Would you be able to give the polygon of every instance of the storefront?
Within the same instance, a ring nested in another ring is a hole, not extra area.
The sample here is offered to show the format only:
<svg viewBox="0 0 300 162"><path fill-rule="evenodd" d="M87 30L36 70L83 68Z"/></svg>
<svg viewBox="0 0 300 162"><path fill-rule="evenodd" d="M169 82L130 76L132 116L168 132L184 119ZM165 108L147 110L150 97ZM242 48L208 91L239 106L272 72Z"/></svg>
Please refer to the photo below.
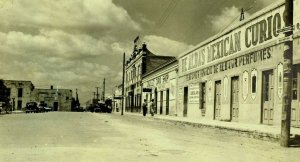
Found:
<svg viewBox="0 0 300 162"><path fill-rule="evenodd" d="M175 57L174 57L164 64L149 72L144 75L143 74L143 79L142 83L143 87L143 96L142 94L143 102L145 98L149 106L150 104L151 99L154 99L155 111L157 114L166 115L176 115L176 91L177 77L177 73L178 63ZM148 114L150 110L150 109L148 105Z"/></svg>
<svg viewBox="0 0 300 162"><path fill-rule="evenodd" d="M278 125L281 121L283 77L283 68L282 64L285 38L283 33L277 32L285 26L283 21L284 3L285 2L281 1L268 7L224 31L224 32L205 41L189 52L184 53L179 56L178 99L178 115L197 118L204 118L210 120L214 120L274 125ZM300 112L299 109L299 71L300 56L299 33L300 12L299 0L295 0L294 22L295 26L294 35L294 70L293 89L292 118L293 125L299 125Z"/></svg>

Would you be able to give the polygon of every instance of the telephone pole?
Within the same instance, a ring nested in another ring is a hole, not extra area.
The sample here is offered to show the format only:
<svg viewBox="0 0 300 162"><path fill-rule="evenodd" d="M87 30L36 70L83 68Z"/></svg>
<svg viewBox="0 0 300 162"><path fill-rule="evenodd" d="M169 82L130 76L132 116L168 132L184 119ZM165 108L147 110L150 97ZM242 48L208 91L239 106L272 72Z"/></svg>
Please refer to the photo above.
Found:
<svg viewBox="0 0 300 162"><path fill-rule="evenodd" d="M121 115L125 114L124 113L124 81L125 67L125 52L123 55L123 65L122 80L122 102L121 107L122 105L121 111Z"/></svg>
<svg viewBox="0 0 300 162"><path fill-rule="evenodd" d="M281 128L281 132L280 145L284 147L288 147L289 145L290 136L291 114L291 102L292 82L293 50L293 37L292 39L293 33L293 0L285 0L285 8L284 15L285 29L286 29L284 33L286 38L289 38L284 42L283 65L283 86L282 107Z"/></svg>
<svg viewBox="0 0 300 162"><path fill-rule="evenodd" d="M96 87L97 91L96 96L97 98L95 99L99 100L99 95L98 91L99 87Z"/></svg>
<svg viewBox="0 0 300 162"><path fill-rule="evenodd" d="M105 101L105 79L104 77L103 84L103 95L102 98L103 96L103 101Z"/></svg>

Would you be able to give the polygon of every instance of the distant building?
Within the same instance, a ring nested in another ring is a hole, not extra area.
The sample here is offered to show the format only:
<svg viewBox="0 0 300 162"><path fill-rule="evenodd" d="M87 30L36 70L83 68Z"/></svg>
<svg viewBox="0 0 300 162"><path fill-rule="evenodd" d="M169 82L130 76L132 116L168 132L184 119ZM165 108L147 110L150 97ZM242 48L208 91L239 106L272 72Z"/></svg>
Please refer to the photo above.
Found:
<svg viewBox="0 0 300 162"><path fill-rule="evenodd" d="M116 87L114 91L113 102L113 111L117 112L121 111L122 105L122 84L121 84L117 86Z"/></svg>
<svg viewBox="0 0 300 162"><path fill-rule="evenodd" d="M10 97L10 100L13 110L20 110L26 106L26 103L32 100L32 93L34 89L34 86L31 81L10 80L9 80L4 80L4 83L7 88L8 88L8 92Z"/></svg>
<svg viewBox="0 0 300 162"><path fill-rule="evenodd" d="M72 90L68 89L54 89L52 85L50 88L51 89L35 89L32 96L33 100L39 103L43 102L47 104L47 106L53 109L53 111L71 111L72 95Z"/></svg>

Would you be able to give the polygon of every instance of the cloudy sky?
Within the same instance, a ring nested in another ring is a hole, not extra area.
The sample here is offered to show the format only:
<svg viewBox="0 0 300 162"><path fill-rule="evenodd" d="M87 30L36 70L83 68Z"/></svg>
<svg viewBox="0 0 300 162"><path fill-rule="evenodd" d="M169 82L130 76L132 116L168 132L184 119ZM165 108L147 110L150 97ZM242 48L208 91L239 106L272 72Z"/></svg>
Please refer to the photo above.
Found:
<svg viewBox="0 0 300 162"><path fill-rule="evenodd" d="M250 15L276 0L148 0L0 0L0 78L16 80L31 80L37 88L47 88L53 85L60 88L73 89L78 88L79 96L82 103L90 99L97 86L101 86L104 76L107 82L106 94L110 95L115 85L121 84L122 66L122 56L124 51L128 57L132 51L134 38L139 35L143 42L147 43L148 48L153 52L160 55L171 55L176 56L213 35L220 32L237 19L241 8L247 9L247 15Z"/></svg>

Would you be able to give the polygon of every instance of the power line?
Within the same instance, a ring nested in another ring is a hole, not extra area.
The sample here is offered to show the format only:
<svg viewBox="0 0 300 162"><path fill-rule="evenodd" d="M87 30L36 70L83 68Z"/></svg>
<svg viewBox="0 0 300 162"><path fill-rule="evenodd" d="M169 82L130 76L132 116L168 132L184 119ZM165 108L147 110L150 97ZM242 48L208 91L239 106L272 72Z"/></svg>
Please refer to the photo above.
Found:
<svg viewBox="0 0 300 162"><path fill-rule="evenodd" d="M174 10L180 1L181 0L171 0L170 2L162 14L159 20L158 21L157 25L154 26L151 32L151 33L155 33L161 29L168 19L172 14Z"/></svg>

